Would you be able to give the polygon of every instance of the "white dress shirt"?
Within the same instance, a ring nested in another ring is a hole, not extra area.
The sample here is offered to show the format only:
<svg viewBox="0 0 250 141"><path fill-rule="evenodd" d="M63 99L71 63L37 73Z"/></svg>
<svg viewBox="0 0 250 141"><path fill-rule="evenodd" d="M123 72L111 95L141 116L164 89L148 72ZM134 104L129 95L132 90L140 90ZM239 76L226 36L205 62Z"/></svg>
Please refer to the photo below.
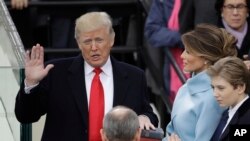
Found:
<svg viewBox="0 0 250 141"><path fill-rule="evenodd" d="M114 90L113 75L112 65L111 63L110 56L107 61L101 68L102 72L100 74L100 78L104 91L104 100L105 110L105 114L112 109L113 105ZM91 66L85 61L84 63L85 75L86 88L87 94L88 104L89 106L90 96L90 92L92 80L95 74L93 71L95 69Z"/></svg>

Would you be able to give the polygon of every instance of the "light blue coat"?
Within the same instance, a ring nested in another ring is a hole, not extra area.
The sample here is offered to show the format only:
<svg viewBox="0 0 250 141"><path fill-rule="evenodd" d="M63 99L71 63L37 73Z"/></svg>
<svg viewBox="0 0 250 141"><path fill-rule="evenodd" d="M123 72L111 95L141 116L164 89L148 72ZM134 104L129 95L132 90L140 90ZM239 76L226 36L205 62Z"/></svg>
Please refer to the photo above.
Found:
<svg viewBox="0 0 250 141"><path fill-rule="evenodd" d="M167 133L171 134L172 133L176 133L180 137L182 141L209 141L213 134L220 120L221 115L224 110L219 105L215 99L213 95L213 91L211 87L211 80L205 71L204 71L189 79L179 90L175 99L171 115L171 120L167 127ZM163 140L167 140L166 138Z"/></svg>

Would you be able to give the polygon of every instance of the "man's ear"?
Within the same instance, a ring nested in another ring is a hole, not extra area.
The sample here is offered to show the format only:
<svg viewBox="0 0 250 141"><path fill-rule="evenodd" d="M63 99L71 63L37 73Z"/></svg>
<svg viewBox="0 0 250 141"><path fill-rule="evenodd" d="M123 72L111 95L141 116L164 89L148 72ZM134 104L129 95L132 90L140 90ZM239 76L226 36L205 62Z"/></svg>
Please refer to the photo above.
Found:
<svg viewBox="0 0 250 141"><path fill-rule="evenodd" d="M246 85L244 84L242 85L237 85L237 88L236 89L238 90L239 94L244 94L245 93Z"/></svg>
<svg viewBox="0 0 250 141"><path fill-rule="evenodd" d="M141 135L141 128L138 128L135 135L134 141L140 141Z"/></svg>
<svg viewBox="0 0 250 141"><path fill-rule="evenodd" d="M102 141L108 141L108 138L107 138L105 133L103 129L100 129L100 133L101 135Z"/></svg>

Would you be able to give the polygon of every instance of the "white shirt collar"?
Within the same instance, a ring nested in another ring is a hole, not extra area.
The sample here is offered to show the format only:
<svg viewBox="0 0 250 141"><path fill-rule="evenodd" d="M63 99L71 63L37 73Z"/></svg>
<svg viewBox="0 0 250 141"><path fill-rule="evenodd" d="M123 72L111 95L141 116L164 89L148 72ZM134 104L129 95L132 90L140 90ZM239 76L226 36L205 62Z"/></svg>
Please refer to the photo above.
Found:
<svg viewBox="0 0 250 141"><path fill-rule="evenodd" d="M244 102L249 98L248 94L243 100L240 101L242 102L240 102L233 107L233 108L230 106L228 111L230 119L232 118L232 117L242 104Z"/></svg>
<svg viewBox="0 0 250 141"><path fill-rule="evenodd" d="M223 133L226 128L234 115L238 109L243 103L245 101L249 98L248 94L242 101L237 104L232 108L230 105L228 112L229 119L228 117L227 123L222 132Z"/></svg>
<svg viewBox="0 0 250 141"><path fill-rule="evenodd" d="M108 76L110 76L112 73L112 67L111 63L110 56L109 56L107 61L106 62L101 68L104 74ZM85 68L84 66L85 71L85 75L90 75L93 71L94 69L95 68L90 65L85 61L84 60L84 64Z"/></svg>

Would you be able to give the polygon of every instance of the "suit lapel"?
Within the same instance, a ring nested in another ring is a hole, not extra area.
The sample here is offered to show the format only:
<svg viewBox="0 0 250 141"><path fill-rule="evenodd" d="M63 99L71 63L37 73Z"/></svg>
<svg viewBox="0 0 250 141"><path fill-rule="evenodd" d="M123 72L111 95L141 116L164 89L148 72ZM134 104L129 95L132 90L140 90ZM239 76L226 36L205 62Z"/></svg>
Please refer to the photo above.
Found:
<svg viewBox="0 0 250 141"><path fill-rule="evenodd" d="M230 127L229 129L230 125L232 125L237 124L238 118L238 110L234 115L232 119L231 120L222 134L220 138L220 140L221 140L226 137L229 136Z"/></svg>
<svg viewBox="0 0 250 141"><path fill-rule="evenodd" d="M111 57L111 61L113 69L114 88L114 94L113 107L119 105L123 103L123 99L124 100L126 95L129 82L128 81L128 77L127 72L124 72L124 70L122 70L120 62L116 61L115 59Z"/></svg>
<svg viewBox="0 0 250 141"><path fill-rule="evenodd" d="M229 128L231 124L232 125L238 124L239 120L239 118L243 116L247 111L250 107L250 98L248 98L239 108L236 112L232 118L230 122L221 136L221 140L222 139L229 135L229 130L230 132Z"/></svg>
<svg viewBox="0 0 250 141"><path fill-rule="evenodd" d="M74 60L72 64L69 68L69 73L68 80L72 91L72 95L74 96L75 101L83 120L86 127L88 127L88 107L86 90L85 83L84 66L84 62L82 56L80 55Z"/></svg>

